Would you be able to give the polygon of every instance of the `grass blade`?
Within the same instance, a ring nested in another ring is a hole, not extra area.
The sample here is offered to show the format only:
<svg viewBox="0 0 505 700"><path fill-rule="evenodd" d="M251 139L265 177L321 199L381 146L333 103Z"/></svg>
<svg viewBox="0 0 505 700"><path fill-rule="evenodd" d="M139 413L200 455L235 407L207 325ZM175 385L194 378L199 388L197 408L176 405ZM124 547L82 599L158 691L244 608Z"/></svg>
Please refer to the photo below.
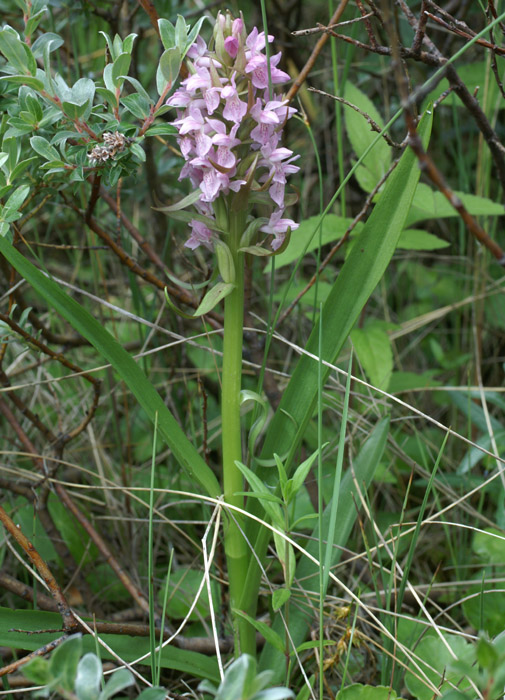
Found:
<svg viewBox="0 0 505 700"><path fill-rule="evenodd" d="M89 341L95 348L113 367L134 395L153 423L158 413L158 426L160 434L190 478L201 487L204 492L214 497L219 497L221 490L217 478L188 439L154 387L134 360L103 326L83 307L60 288L58 284L43 274L4 238L0 237L0 252L8 261L34 288L46 301L48 305L67 320L73 328Z"/></svg>

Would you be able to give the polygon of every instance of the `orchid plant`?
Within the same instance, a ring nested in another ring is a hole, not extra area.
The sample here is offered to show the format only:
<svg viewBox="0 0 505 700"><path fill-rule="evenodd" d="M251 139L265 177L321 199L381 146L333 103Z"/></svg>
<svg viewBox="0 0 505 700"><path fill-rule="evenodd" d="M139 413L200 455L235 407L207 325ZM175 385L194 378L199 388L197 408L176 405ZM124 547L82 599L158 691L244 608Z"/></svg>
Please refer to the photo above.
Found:
<svg viewBox="0 0 505 700"><path fill-rule="evenodd" d="M194 191L183 203L194 207L196 214L181 216L188 221L191 233L184 246L194 250L202 245L215 250L222 281L207 293L198 312L206 312L221 299L225 299L221 410L222 418L222 480L225 502L238 508L244 508L243 476L237 465L242 459L240 404L244 302L244 262L246 254L261 255L270 254L265 245L268 240L272 251L282 251L298 224L284 216L285 205L293 199L286 196L287 176L299 170L292 151L281 145L283 127L296 111L283 97L274 93L273 87L287 83L289 75L278 68L281 54L266 56L267 36L255 28L247 35L242 17L218 14L211 48L200 35L187 52L188 76L166 103L178 111L173 123L178 131L178 143L185 162L178 179L189 179ZM225 549L227 558L232 610L237 608L245 585L249 555L248 546L242 534L243 522L236 512L230 515L225 534ZM254 630L243 619L237 618L235 626L237 642L242 651L254 653ZM270 216L255 217L250 213L255 204L266 208ZM164 210L180 216L180 204Z"/></svg>

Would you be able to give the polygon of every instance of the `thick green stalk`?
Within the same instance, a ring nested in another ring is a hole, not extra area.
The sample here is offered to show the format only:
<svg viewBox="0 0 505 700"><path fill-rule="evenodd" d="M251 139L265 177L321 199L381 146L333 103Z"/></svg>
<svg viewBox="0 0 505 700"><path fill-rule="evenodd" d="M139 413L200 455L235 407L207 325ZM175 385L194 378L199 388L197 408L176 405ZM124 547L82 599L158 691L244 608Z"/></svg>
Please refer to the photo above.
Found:
<svg viewBox="0 0 505 700"><path fill-rule="evenodd" d="M243 477L235 462L242 461L242 450L240 412L240 398L242 367L242 352L244 305L244 255L238 252L240 241L244 228L245 218L242 213L231 213L230 218L230 231L228 243L235 269L235 289L225 299L221 410L222 422L223 482L225 503L241 508L244 506L244 497L236 494L244 490ZM239 607L246 583L249 555L247 545L242 533L243 520L236 511L231 513L225 530L225 549L227 561L229 581L230 603L232 610ZM243 619L234 616L235 652L255 654L255 630Z"/></svg>

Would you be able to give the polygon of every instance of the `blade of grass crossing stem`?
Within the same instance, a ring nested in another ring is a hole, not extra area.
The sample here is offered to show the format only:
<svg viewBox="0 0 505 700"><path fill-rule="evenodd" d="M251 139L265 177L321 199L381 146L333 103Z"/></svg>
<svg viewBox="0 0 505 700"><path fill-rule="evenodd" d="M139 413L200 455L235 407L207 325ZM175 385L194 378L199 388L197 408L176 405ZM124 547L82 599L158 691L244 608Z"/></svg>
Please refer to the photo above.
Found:
<svg viewBox="0 0 505 700"><path fill-rule="evenodd" d="M342 416L336 467L331 504L329 529L325 554L323 572L323 597L326 593L328 584L331 565L333 548L337 523L338 510L340 491L340 485L342 477L342 471L345 443L346 428L347 424L352 373L353 354L351 350L349 361Z"/></svg>
<svg viewBox="0 0 505 700"><path fill-rule="evenodd" d="M149 585L148 589L149 597L149 617L150 647L151 653L150 658L153 685L156 681L156 658L155 651L156 647L155 624L154 593L154 573L153 550L153 524L154 502L154 487L156 454L156 441L158 422L158 414L156 411L154 422L154 426L151 467L150 481L149 500L148 540L148 577Z"/></svg>
<svg viewBox="0 0 505 700"><path fill-rule="evenodd" d="M356 482L360 489L368 489L376 469L383 455L389 431L389 418L383 418L371 433L354 461L353 468L346 471L340 485L338 511L338 527L335 534L332 558L330 566L334 566L339 561L342 547L346 544L355 521L357 496ZM297 599L297 604L290 605L289 618L289 632L295 648L304 642L311 625L313 616L313 609L306 610ZM307 558L302 556L296 567L295 580L302 582L308 595L318 594L319 567ZM267 644L262 652L260 660L260 670L271 669L274 673L272 684L281 682L283 674L283 656ZM306 551L317 558L319 545L320 527L319 522L309 538ZM324 510L322 521L322 533L328 532L332 507L331 501ZM282 619L278 616L274 619L273 628L279 635L282 631Z"/></svg>
<svg viewBox="0 0 505 700"><path fill-rule="evenodd" d="M168 601L168 597L170 582L170 577L173 559L174 549L172 548L170 555L165 583L162 614L160 629L160 636L158 660L156 674L156 680L153 684L159 686L160 682L162 663L162 657L164 634L165 619Z"/></svg>
<svg viewBox="0 0 505 700"><path fill-rule="evenodd" d="M439 466L449 435L449 433L446 433L429 479L425 492L414 530L403 570L397 595L397 609L401 610L406 586L408 581L416 546L419 536L424 516L432 488ZM402 670L396 667L393 674L393 684L395 688L399 683Z"/></svg>
<svg viewBox="0 0 505 700"><path fill-rule="evenodd" d="M88 311L59 287L57 283L47 277L20 253L4 238L0 237L0 252L28 283L45 299L49 306L66 319L74 329L90 342L101 355L109 362L131 391L152 422L158 412L158 429L177 461L191 479L200 486L205 493L214 497L219 497L221 490L217 478L205 462L195 447L188 439L154 387L130 355Z"/></svg>
<svg viewBox="0 0 505 700"><path fill-rule="evenodd" d="M339 443L330 509L330 520L323 566L320 566L319 637L320 678L323 678L324 668L323 642L324 638L324 602L328 585L337 520L340 489L348 413L352 370L353 354L351 349L348 368L343 410L340 429ZM322 457L320 449L318 457L318 484L319 532L323 533L322 520L323 511L322 490ZM319 403L318 418L318 446L322 445L322 383L318 398ZM319 561L323 563L323 537L319 537ZM323 694L324 684L320 683L320 699L323 700ZM322 338L322 322L320 326L321 331L320 336ZM320 369L323 365L319 360Z"/></svg>
<svg viewBox="0 0 505 700"><path fill-rule="evenodd" d="M398 592L398 597L399 605L401 606L409 574L413 559L415 547L417 542L428 500L432 487L449 435L449 433L446 433L431 474L428 483L421 506L409 550Z"/></svg>
<svg viewBox="0 0 505 700"><path fill-rule="evenodd" d="M318 370L318 390L317 394L318 408L317 414L318 418L317 430L318 436L318 457L317 462L318 484L318 513L319 531L323 532L322 524L323 510L324 506L323 501L323 491L322 487L323 481L322 447L323 441L322 433L323 417L323 404L322 400L323 382L323 368L321 351L323 334L322 307L322 302L319 309L319 316L320 320L319 327ZM319 680L319 699L323 700L324 694L324 685L322 681L324 674L324 651L323 647L324 639L324 569L320 565L319 570ZM321 536L318 541L318 557L320 564L323 560L323 539ZM289 608L286 609L287 613L289 613Z"/></svg>

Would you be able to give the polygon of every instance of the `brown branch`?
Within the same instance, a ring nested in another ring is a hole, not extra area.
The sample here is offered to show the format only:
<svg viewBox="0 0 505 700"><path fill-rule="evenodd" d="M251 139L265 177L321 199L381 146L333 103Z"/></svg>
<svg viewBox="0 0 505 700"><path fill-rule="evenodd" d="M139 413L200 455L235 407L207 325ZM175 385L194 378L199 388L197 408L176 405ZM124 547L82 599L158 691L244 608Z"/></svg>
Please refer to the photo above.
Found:
<svg viewBox="0 0 505 700"><path fill-rule="evenodd" d="M133 224L129 218L120 210L119 215L122 224L138 245L139 247L149 260L161 270L165 271L169 271L168 267L151 246L148 241L145 240L140 232ZM100 191L101 199L106 202L115 215L118 216L118 209L117 204L113 197L112 198L103 187Z"/></svg>
<svg viewBox="0 0 505 700"><path fill-rule="evenodd" d="M71 610L61 589L49 568L29 539L24 534L14 523L0 504L0 522L22 549L35 567L45 582L50 592L58 607L58 611L62 618L63 626L65 632L75 631L79 628L79 624Z"/></svg>
<svg viewBox="0 0 505 700"><path fill-rule="evenodd" d="M143 9L146 13L151 23L159 38L161 38L158 22L159 17L157 13L156 9L152 0L137 0Z"/></svg>
<svg viewBox="0 0 505 700"><path fill-rule="evenodd" d="M454 208L464 222L470 232L483 246L487 248L498 261L500 265L505 265L505 254L501 248L469 213L461 201L454 193L447 183L439 170L424 148L416 128L416 119L411 107L412 102L409 98L408 90L399 67L399 62L395 61L396 67L397 81L400 91L408 133L408 144L415 154L419 162L420 167ZM389 32L393 50L393 56L400 54L400 46L398 36L392 21L389 27ZM448 70L453 68L449 65ZM402 4L404 0L399 0Z"/></svg>
<svg viewBox="0 0 505 700"><path fill-rule="evenodd" d="M307 78L329 37L325 32L318 40L309 58L297 77L287 94L287 98L290 102L295 97L300 88ZM348 0L341 0L329 23L331 25L337 24L347 5Z"/></svg>
<svg viewBox="0 0 505 700"><path fill-rule="evenodd" d="M92 403L81 423L74 429L63 435L56 437L21 400L16 394L10 394L11 399L22 413L38 428L51 443L58 441L60 445L64 445L81 433L87 426L96 412L100 395L101 382L95 377L68 360L63 353L59 353L52 350L44 343L28 332L7 315L0 312L0 319L28 343L35 346L41 352L58 362L71 371L78 373L93 386L94 395ZM0 370L0 379L5 387L10 385L8 378L4 372Z"/></svg>
<svg viewBox="0 0 505 700"><path fill-rule="evenodd" d="M144 594L134 583L112 552L110 548L105 541L75 504L66 489L57 482L53 482L53 488L62 502L86 531L99 550L106 562L114 572L124 587L143 611L149 614L149 604Z"/></svg>
<svg viewBox="0 0 505 700"><path fill-rule="evenodd" d="M454 91L473 118L489 148L496 168L502 189L505 191L505 149L475 97L469 91L452 65L446 65L445 75ZM447 61L429 37L425 35L422 42L430 49L431 65L443 66ZM404 0L397 0L410 25L417 31L418 21ZM419 56L412 55L413 58L427 62L425 52L421 52ZM431 90L433 86L433 80L430 85Z"/></svg>
<svg viewBox="0 0 505 700"><path fill-rule="evenodd" d="M23 583L4 571L0 570L0 586L26 601L33 603L35 599L32 587ZM42 610L58 613L59 609L58 603L51 597L37 591L36 601L37 599L37 606Z"/></svg>
<svg viewBox="0 0 505 700"><path fill-rule="evenodd" d="M65 641L68 637L68 635L63 635L63 636L51 642L23 657L11 663L0 668L0 677L13 673L19 669L23 665L35 658L46 655L52 651Z"/></svg>

